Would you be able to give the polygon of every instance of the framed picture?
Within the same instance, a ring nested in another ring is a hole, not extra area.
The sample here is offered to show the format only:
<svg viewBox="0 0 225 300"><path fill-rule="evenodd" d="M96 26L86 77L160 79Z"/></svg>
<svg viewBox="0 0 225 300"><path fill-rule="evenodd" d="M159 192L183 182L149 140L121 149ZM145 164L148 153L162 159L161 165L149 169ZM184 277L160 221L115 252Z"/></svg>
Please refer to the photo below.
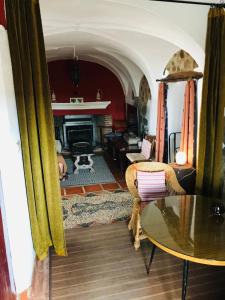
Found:
<svg viewBox="0 0 225 300"><path fill-rule="evenodd" d="M70 98L70 103L83 103L83 98L81 97L73 97L75 98Z"/></svg>

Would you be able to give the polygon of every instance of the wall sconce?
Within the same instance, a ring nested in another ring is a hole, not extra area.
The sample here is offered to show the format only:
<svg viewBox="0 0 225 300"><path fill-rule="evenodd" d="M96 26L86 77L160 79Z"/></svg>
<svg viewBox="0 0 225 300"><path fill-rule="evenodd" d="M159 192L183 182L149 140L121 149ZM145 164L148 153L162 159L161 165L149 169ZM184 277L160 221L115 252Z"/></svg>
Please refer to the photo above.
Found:
<svg viewBox="0 0 225 300"><path fill-rule="evenodd" d="M176 163L179 165L185 165L187 160L186 154L183 152L179 152L181 151L177 152L176 157Z"/></svg>

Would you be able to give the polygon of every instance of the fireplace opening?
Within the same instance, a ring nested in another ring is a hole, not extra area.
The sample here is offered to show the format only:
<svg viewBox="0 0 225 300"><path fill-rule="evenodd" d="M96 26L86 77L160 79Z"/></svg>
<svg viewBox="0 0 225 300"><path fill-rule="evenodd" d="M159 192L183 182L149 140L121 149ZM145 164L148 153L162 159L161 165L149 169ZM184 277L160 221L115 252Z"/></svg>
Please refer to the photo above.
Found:
<svg viewBox="0 0 225 300"><path fill-rule="evenodd" d="M93 115L65 115L64 120L63 126L64 148L71 149L71 147L73 143L82 142L88 142L91 146L95 146L96 144L96 124L95 119Z"/></svg>
<svg viewBox="0 0 225 300"><path fill-rule="evenodd" d="M91 146L93 143L93 126L87 125L81 125L79 126L69 127L67 130L67 140L70 148L71 148L73 143L82 142L88 142Z"/></svg>
<svg viewBox="0 0 225 300"><path fill-rule="evenodd" d="M93 147L100 147L102 144L103 136L107 133L112 131L112 115L65 115L60 125L55 124L55 128L58 129L60 138L57 138L62 141L64 149L71 149L72 143L83 142L87 142Z"/></svg>

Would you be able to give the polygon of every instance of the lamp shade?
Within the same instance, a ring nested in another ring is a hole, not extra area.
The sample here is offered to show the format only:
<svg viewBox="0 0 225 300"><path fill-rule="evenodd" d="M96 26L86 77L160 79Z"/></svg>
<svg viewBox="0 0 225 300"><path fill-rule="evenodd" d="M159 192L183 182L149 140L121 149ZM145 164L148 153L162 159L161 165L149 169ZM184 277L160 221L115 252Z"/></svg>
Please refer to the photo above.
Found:
<svg viewBox="0 0 225 300"><path fill-rule="evenodd" d="M176 157L176 162L178 165L182 165L186 164L187 158L185 153L183 152L179 152L181 151L177 152Z"/></svg>

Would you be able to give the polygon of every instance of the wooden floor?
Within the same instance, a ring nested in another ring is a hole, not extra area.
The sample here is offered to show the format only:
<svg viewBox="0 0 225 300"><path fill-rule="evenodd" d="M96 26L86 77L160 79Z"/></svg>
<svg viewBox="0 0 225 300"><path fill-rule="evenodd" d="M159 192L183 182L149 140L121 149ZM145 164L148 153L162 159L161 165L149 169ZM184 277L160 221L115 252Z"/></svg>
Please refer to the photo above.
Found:
<svg viewBox="0 0 225 300"><path fill-rule="evenodd" d="M182 261L163 252L157 249L151 269L150 276L146 276L145 265L145 258L149 251L149 245L146 241L142 245L143 250L135 251L132 245L127 226L124 222L119 222L114 224L97 226L89 228L71 229L66 232L66 237L69 257L56 257L52 253L50 263L50 292L52 300L62 299L65 300L96 300L123 300L130 299L173 300L180 299L181 289L182 265ZM221 300L225 299L225 268L206 266L198 264L190 264L187 299Z"/></svg>

